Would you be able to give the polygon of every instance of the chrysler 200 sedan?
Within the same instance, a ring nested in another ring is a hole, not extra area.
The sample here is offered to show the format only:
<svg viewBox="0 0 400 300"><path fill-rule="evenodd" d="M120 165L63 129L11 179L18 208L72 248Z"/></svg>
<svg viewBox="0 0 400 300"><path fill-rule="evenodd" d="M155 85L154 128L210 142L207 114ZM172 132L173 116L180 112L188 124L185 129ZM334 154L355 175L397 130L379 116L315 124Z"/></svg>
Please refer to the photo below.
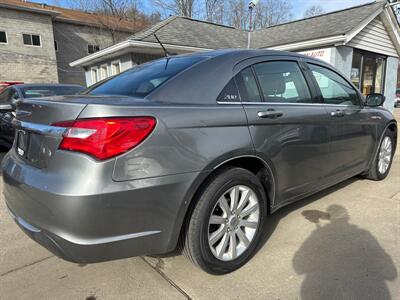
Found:
<svg viewBox="0 0 400 300"><path fill-rule="evenodd" d="M20 103L13 122L17 130L13 146L2 162L5 200L11 215L23 230L36 241L59 256L69 261L87 263L140 255L169 253L182 245L184 254L205 271L214 274L228 273L244 265L259 248L269 215L284 206L356 175L362 175L373 180L381 180L388 176L396 146L397 125L391 113L381 106L385 98L378 93L364 97L344 76L324 62L297 54L264 50L222 50L164 58L138 66L98 84L77 96L48 98L44 100L26 100Z"/></svg>

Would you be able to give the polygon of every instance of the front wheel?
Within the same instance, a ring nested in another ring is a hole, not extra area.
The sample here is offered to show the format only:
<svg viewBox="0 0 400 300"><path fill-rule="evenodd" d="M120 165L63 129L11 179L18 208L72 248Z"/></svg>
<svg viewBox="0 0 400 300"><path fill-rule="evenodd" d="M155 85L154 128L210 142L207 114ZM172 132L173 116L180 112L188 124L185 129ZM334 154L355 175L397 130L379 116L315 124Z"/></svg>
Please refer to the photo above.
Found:
<svg viewBox="0 0 400 300"><path fill-rule="evenodd" d="M368 173L367 178L374 180L382 180L387 177L388 173L389 173L392 162L395 147L394 143L395 139L391 130L387 129L385 130L380 146Z"/></svg>
<svg viewBox="0 0 400 300"><path fill-rule="evenodd" d="M200 195L187 226L185 239L184 254L208 273L215 274L223 274L231 272L239 268L247 262L254 254L257 248L265 221L267 206L266 196L260 181L253 173L241 168L229 168L218 173L205 187Z"/></svg>

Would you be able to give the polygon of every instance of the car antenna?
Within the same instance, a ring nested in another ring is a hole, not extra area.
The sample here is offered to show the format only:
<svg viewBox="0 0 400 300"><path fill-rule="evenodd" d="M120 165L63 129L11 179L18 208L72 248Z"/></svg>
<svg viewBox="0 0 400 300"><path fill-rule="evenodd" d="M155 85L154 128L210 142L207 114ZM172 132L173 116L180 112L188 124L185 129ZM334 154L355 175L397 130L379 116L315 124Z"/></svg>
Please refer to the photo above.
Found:
<svg viewBox="0 0 400 300"><path fill-rule="evenodd" d="M159 43L163 50L165 57L167 57L167 59L170 55L168 51L166 50L164 46L155 33L154 32L154 37L155 37L158 43Z"/></svg>

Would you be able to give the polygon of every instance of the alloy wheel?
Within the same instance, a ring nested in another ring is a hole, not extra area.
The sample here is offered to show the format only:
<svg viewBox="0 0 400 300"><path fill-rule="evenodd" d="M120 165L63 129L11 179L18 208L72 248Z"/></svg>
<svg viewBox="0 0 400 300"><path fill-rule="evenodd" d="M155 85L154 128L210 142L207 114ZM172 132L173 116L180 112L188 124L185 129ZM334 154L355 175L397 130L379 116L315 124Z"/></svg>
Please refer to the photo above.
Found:
<svg viewBox="0 0 400 300"><path fill-rule="evenodd" d="M260 213L260 205L259 200L256 194L250 187L243 185L237 185L230 188L221 195L213 209L209 220L208 229L208 240L211 251L216 258L223 261L230 261L235 259L247 250L254 238L259 225Z"/></svg>
<svg viewBox="0 0 400 300"><path fill-rule="evenodd" d="M382 142L379 153L378 166L378 170L380 174L385 174L388 169L389 168L392 156L392 142L390 137L389 136L385 136Z"/></svg>

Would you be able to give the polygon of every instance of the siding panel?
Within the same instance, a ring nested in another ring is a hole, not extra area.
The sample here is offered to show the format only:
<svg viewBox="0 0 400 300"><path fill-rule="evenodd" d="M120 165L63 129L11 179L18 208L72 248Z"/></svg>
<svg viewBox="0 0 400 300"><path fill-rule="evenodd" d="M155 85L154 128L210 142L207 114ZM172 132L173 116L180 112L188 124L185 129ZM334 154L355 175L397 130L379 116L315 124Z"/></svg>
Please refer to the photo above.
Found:
<svg viewBox="0 0 400 300"><path fill-rule="evenodd" d="M396 49L382 21L378 17L372 21L357 35L348 43L348 47L349 46L360 49L378 53L390 56L399 57L397 53Z"/></svg>

